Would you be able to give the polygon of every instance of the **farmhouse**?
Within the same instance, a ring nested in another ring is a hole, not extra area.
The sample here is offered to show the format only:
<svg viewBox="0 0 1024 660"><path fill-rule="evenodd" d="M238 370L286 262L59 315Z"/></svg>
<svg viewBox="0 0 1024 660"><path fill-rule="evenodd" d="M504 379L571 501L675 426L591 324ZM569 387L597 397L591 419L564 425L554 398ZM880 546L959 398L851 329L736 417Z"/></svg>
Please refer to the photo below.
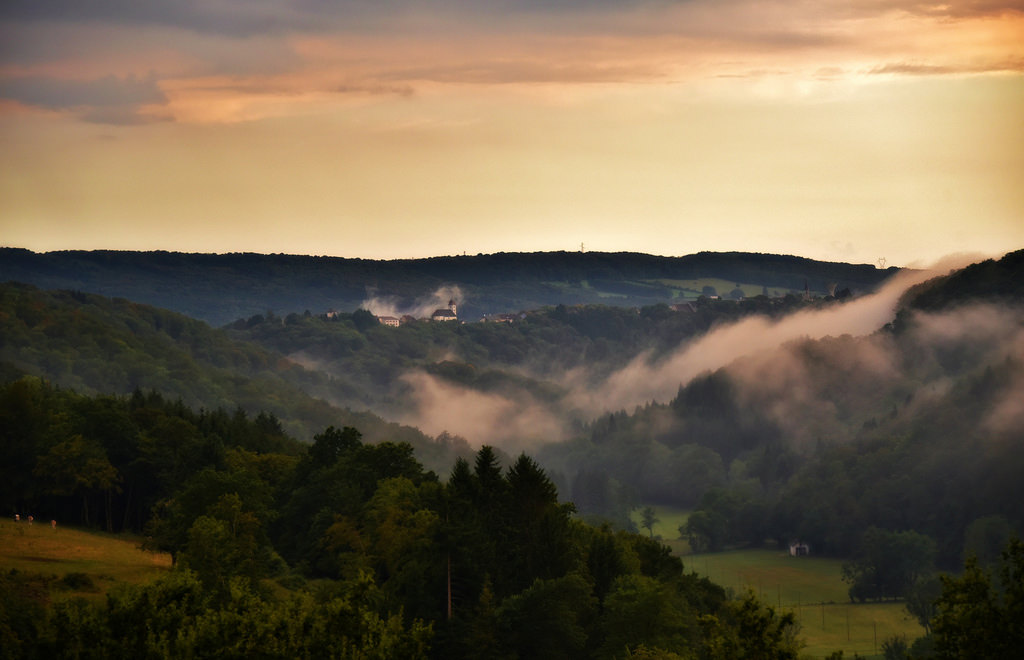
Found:
<svg viewBox="0 0 1024 660"><path fill-rule="evenodd" d="M486 315L480 320L483 322L504 323L511 324L522 317L524 315L519 315L512 313L502 313L498 314Z"/></svg>
<svg viewBox="0 0 1024 660"><path fill-rule="evenodd" d="M671 309L676 312L695 313L697 309L695 304L691 302L684 302L671 305Z"/></svg>

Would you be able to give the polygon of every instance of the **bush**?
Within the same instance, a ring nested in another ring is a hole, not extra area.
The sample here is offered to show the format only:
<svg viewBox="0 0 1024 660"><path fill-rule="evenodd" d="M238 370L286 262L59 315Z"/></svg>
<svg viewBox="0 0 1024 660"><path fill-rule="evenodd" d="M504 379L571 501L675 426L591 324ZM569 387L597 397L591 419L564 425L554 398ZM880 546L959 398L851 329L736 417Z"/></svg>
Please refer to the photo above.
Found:
<svg viewBox="0 0 1024 660"><path fill-rule="evenodd" d="M98 590L92 578L88 574L81 572L70 572L63 577L59 582L59 587L72 591L84 591L93 592Z"/></svg>

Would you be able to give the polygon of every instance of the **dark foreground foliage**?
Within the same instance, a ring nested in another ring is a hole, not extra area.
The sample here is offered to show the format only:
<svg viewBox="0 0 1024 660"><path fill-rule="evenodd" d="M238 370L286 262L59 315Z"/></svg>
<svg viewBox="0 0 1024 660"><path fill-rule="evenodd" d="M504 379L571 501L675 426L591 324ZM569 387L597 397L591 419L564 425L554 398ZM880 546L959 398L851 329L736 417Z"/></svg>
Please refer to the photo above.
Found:
<svg viewBox="0 0 1024 660"><path fill-rule="evenodd" d="M176 565L166 577L145 586L117 585L99 602L50 596L54 586L42 579L13 573L0 580L0 633L4 658L418 658L617 658L634 650L703 658L764 657L795 658L799 646L792 617L780 616L751 597L730 602L721 588L684 570L681 561L653 538L580 523L542 469L525 454L504 468L490 446L478 450L472 463L460 458L446 481L423 469L405 443L365 444L356 429L327 427L308 448L286 437L270 418L193 411L154 394L125 397L85 397L26 378L0 388L0 411L10 459L3 467L3 506L8 510L95 527L144 528L149 547L170 552Z"/></svg>

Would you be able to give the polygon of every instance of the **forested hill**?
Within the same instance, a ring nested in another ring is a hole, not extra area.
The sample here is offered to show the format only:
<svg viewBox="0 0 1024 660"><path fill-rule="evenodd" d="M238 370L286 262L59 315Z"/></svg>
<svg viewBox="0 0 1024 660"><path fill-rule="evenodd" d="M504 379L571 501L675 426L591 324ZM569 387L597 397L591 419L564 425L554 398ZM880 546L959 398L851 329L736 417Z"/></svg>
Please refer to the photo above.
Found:
<svg viewBox="0 0 1024 660"><path fill-rule="evenodd" d="M731 363L687 382L670 403L649 405L633 412L609 412L570 442L545 446L537 455L547 469L566 478L561 485L581 511L621 517L636 501L620 496L635 492L640 500L693 509L683 532L694 548L718 549L776 539L781 544L799 538L820 553L848 556L857 552L868 528L922 534L939 564L952 568L972 553L995 558L1008 536L1024 534L1024 345L1024 250L937 278L906 293L894 324L869 335L796 340Z"/></svg>
<svg viewBox="0 0 1024 660"><path fill-rule="evenodd" d="M460 301L460 317L475 320L486 314L535 309L546 305L600 303L632 307L697 298L709 285L724 297L737 287L748 297L764 293L776 295L807 289L822 295L834 288L862 292L872 290L898 269L817 261L793 256L741 253L701 253L679 257L663 257L633 253L511 253L386 261L291 255L231 254L192 254L165 252L73 251L38 253L16 248L0 248L0 281L20 281L48 289L70 289L126 298L183 313L218 326L273 309L276 314L355 310L372 298L385 299L398 308L412 308L429 302L438 291L455 292Z"/></svg>
<svg viewBox="0 0 1024 660"><path fill-rule="evenodd" d="M998 260L989 259L952 272L945 276L935 278L911 288L904 297L904 311L915 310L937 311L980 302L1021 304L1024 300L1024 249L1008 253Z"/></svg>
<svg viewBox="0 0 1024 660"><path fill-rule="evenodd" d="M328 376L305 369L274 351L228 336L223 330L211 328L205 323L176 313L120 299L111 300L98 295L65 291L42 291L27 284L0 284L0 381L7 382L28 374L84 394L125 395L137 391L159 391L189 407L266 415L271 424L302 441L309 441L314 433L329 425L358 426L369 441L391 440L412 443L421 461L432 468L447 469L459 449L469 452L467 445L456 447L433 441L414 428L384 421L374 414L331 405L323 398L330 388Z"/></svg>

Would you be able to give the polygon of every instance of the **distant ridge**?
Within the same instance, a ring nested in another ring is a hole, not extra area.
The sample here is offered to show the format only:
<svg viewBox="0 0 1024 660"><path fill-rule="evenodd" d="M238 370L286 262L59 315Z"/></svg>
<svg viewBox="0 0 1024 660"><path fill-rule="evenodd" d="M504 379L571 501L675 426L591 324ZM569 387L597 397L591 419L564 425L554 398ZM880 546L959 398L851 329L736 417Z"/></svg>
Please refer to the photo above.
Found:
<svg viewBox="0 0 1024 660"><path fill-rule="evenodd" d="M386 298L401 306L426 298L442 287L458 287L461 297L460 314L463 318L561 304L598 303L638 307L697 296L680 282L705 279L721 280L724 286L743 285L757 294L766 289L782 292L810 290L823 296L833 286L859 291L872 290L899 269L879 269L872 265L823 262L794 256L732 252L703 252L674 258L635 253L569 252L511 253L390 260L377 260L298 255L239 253L222 254L96 250L37 253L21 248L0 248L0 281L20 281L47 289L68 289L124 298L176 311L219 325L269 310L279 314L309 310L318 313L331 308L350 312L372 297Z"/></svg>

